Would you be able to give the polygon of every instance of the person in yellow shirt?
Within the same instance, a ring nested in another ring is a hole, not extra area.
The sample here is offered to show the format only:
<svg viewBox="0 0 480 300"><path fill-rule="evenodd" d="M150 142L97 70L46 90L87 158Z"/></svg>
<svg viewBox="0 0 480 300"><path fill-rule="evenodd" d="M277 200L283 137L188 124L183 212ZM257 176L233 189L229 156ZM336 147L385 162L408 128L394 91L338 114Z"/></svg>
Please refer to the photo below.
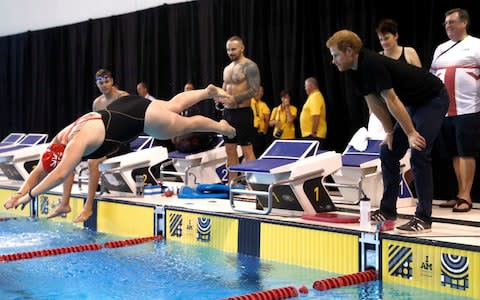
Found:
<svg viewBox="0 0 480 300"><path fill-rule="evenodd" d="M253 112L254 118L254 127L256 128L257 132L253 145L255 156L258 157L261 155L266 148L268 143L267 134L269 126L270 114L270 109L266 103L262 99L264 94L264 90L262 86L260 86L258 92L251 100L251 107Z"/></svg>
<svg viewBox="0 0 480 300"><path fill-rule="evenodd" d="M320 149L325 149L326 145L327 124L326 121L326 109L324 97L319 90L317 81L315 77L310 77L305 80L305 90L308 97L302 109L300 116L300 125L302 138L318 140Z"/></svg>
<svg viewBox="0 0 480 300"><path fill-rule="evenodd" d="M273 109L270 120L269 125L274 127L273 133L273 137L277 139L295 139L295 129L294 122L297 116L297 108L290 104L291 98L288 90L285 89L280 92L281 100L281 104Z"/></svg>

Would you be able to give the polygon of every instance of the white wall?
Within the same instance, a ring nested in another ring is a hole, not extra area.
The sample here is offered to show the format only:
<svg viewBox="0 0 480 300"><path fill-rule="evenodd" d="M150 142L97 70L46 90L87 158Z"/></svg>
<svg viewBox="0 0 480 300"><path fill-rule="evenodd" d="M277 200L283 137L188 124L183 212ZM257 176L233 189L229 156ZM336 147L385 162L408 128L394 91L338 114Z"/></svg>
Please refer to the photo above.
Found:
<svg viewBox="0 0 480 300"><path fill-rule="evenodd" d="M81 22L86 20L118 15L162 5L190 1L188 0L0 0L0 36L10 35L28 31L48 28Z"/></svg>

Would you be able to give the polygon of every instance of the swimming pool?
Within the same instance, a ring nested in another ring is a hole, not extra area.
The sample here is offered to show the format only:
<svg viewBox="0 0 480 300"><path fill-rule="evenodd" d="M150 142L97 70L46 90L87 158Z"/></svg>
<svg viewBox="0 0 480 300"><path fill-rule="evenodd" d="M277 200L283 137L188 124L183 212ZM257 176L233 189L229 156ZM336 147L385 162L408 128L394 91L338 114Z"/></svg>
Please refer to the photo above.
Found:
<svg viewBox="0 0 480 300"><path fill-rule="evenodd" d="M309 294L300 299L451 299L452 295L446 295L413 288L383 284L378 281L321 292L311 289L313 281L338 275L322 271L267 261L262 261L255 257L228 253L205 247L195 247L172 241L163 240L134 246L112 249L106 249L0 263L0 299L196 299L218 299L250 293L267 289L289 286L299 287L304 284L309 290ZM31 221L25 218L0 222L0 254L20 252L91 243L102 243L125 238L95 232L68 224L45 221Z"/></svg>

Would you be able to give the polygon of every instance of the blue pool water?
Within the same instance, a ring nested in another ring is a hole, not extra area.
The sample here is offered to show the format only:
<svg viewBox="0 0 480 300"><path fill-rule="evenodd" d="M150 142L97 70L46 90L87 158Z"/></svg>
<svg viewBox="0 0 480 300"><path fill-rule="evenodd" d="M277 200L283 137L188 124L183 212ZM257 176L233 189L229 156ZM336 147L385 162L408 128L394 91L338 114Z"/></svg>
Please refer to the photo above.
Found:
<svg viewBox="0 0 480 300"><path fill-rule="evenodd" d="M378 281L320 292L311 288L313 281L339 275L326 272L267 261L262 261L255 257L227 253L208 248L190 246L171 241L157 241L134 246L77 253L0 263L0 299L186 299L190 300L211 299L219 299L269 289L293 285L298 288L304 284L309 290L308 294L297 299L453 299L451 296L415 289L384 284ZM30 251L90 243L103 243L107 241L125 239L121 237L97 233L68 224L43 221L31 221L25 218L0 222L0 254Z"/></svg>

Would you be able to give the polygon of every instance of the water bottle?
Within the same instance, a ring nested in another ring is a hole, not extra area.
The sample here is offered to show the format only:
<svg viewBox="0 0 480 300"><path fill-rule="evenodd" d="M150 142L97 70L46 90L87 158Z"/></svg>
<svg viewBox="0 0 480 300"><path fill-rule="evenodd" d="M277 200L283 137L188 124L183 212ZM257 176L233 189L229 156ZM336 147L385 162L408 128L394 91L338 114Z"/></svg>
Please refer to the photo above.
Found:
<svg viewBox="0 0 480 300"><path fill-rule="evenodd" d="M366 197L361 198L360 201L360 227L365 228L370 228L370 213L371 203L369 198L365 196Z"/></svg>
<svg viewBox="0 0 480 300"><path fill-rule="evenodd" d="M145 179L144 175L137 175L135 176L136 190L136 196L139 197L143 197L144 191L144 183Z"/></svg>

